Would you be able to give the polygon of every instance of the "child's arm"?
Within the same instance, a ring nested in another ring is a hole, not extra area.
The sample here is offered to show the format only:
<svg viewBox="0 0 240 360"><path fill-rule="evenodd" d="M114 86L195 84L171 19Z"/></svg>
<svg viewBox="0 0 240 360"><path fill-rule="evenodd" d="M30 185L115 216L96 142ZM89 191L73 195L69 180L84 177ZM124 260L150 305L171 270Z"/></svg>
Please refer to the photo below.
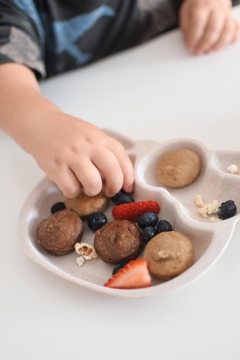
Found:
<svg viewBox="0 0 240 360"><path fill-rule="evenodd" d="M191 51L196 54L207 53L218 49L235 41L239 38L239 34L240 26L236 19L234 18L232 10L232 4L231 0L185 0L180 9L180 26L182 30L186 45L189 49Z"/></svg>
<svg viewBox="0 0 240 360"><path fill-rule="evenodd" d="M77 196L82 186L87 195L95 195L102 189L102 182L106 183L106 194L111 197L123 187L127 191L131 192L133 188L134 177L132 164L121 144L107 135L95 126L77 118L62 113L60 109L41 95L39 91L38 84L32 71L25 66L13 63L9 63L0 66L0 126L2 130L10 135L24 150L32 155L42 169L58 186L66 196L71 197Z"/></svg>

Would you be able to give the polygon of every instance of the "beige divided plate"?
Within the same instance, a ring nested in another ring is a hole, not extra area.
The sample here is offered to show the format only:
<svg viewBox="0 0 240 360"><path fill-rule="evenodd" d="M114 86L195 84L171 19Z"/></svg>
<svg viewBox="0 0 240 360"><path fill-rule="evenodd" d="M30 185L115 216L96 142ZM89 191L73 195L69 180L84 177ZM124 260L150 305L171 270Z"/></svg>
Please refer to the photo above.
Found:
<svg viewBox="0 0 240 360"><path fill-rule="evenodd" d="M152 199L157 201L161 207L159 215L160 219L167 219L173 226L174 230L182 232L191 239L195 254L195 263L184 273L167 282L162 282L153 278L153 286L147 288L130 290L122 290L106 288L102 285L111 277L113 266L107 264L98 258L87 262L80 268L76 263L77 253L73 253L63 256L53 256L48 253L36 242L36 228L39 222L50 215L50 208L55 202L64 200L63 196L54 183L47 178L43 179L28 197L21 211L18 226L18 238L23 249L35 262L51 272L69 281L86 288L109 295L125 297L148 297L157 296L174 291L192 282L202 275L213 265L223 252L229 242L235 226L240 217L239 212L232 218L217 222L210 222L209 218L205 218L200 215L195 204L195 196L198 194L202 195L203 201L208 204L217 199L219 203L233 199L240 210L240 199L239 195L240 181L240 175L229 173L227 169L229 165L238 163L240 156L240 152L211 151L205 148L201 143L188 139L178 139L162 143L147 141L140 141L134 142L118 134L108 131L109 134L116 138L124 145L134 164L135 170L135 188L134 197L136 201ZM171 189L162 187L156 178L155 169L157 160L163 153L182 148L188 148L198 152L202 162L200 175L194 183L183 189ZM84 223L85 230L82 242L93 243L94 234ZM108 221L112 220L111 207L106 212Z"/></svg>

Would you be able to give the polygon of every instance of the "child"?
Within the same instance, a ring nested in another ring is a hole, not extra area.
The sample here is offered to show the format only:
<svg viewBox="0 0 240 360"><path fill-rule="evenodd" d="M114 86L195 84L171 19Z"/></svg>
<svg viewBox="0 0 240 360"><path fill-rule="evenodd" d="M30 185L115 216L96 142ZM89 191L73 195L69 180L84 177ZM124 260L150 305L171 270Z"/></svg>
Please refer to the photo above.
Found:
<svg viewBox="0 0 240 360"><path fill-rule="evenodd" d="M104 182L106 194L111 197L123 187L128 192L133 191L134 177L132 165L122 145L92 124L64 113L55 105L42 96L39 91L38 80L84 65L115 52L133 46L161 33L174 28L179 22L187 48L195 54L207 53L216 50L237 40L239 35L239 24L233 17L230 0L73 0L0 0L0 128L11 136L23 149L34 157L41 168L58 186L67 197L76 197L82 188L87 195L96 195L101 189Z"/></svg>

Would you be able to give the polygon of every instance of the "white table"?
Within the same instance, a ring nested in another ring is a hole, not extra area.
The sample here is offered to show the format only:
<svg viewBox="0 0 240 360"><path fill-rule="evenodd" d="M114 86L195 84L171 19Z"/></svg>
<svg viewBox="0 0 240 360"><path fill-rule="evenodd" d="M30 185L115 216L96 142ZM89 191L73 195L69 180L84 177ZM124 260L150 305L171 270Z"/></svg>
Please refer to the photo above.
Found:
<svg viewBox="0 0 240 360"><path fill-rule="evenodd" d="M108 296L82 288L55 276L33 262L22 250L17 242L16 229L19 213L25 199L44 176L33 159L25 153L5 134L0 133L1 198L0 217L0 265L1 287L0 310L0 357L5 360L102 359L171 360L175 359L188 360L240 360L240 223L236 228L227 249L215 265L204 275L195 282L176 292L159 297L139 299L129 299ZM184 48L179 31L174 31L143 45L81 69L42 83L42 92L65 111L94 123L100 127L113 129L135 140L143 139L161 141L181 137L194 138L214 150L240 150L240 103L239 99L240 87L240 42L219 52L197 57L190 55ZM240 18L240 8L234 11Z"/></svg>

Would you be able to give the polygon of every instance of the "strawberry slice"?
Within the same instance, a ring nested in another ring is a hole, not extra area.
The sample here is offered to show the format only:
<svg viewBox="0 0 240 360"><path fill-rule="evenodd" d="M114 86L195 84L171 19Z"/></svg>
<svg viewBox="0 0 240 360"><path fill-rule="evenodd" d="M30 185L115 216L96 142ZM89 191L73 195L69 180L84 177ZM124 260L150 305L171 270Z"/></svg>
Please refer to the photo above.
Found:
<svg viewBox="0 0 240 360"><path fill-rule="evenodd" d="M112 212L112 214L115 220L128 220L133 222L137 222L140 215L146 212L153 212L157 214L158 214L160 210L160 206L159 205L156 201L152 200L147 200L149 201L142 201L134 202L123 204L118 205L113 207Z"/></svg>
<svg viewBox="0 0 240 360"><path fill-rule="evenodd" d="M109 279L107 283L104 284L105 287L120 289L130 289L143 288L148 287L152 285L151 278L147 267L147 263L145 259L135 259L137 260L132 260L128 263Z"/></svg>

